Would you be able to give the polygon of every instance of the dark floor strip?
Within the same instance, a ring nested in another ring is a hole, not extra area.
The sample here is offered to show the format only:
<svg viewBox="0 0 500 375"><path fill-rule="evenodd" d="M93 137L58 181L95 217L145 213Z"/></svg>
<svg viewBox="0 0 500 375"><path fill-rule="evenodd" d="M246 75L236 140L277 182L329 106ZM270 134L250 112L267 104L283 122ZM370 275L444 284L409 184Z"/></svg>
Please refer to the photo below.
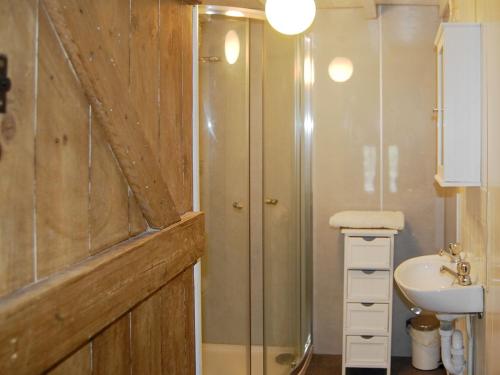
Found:
<svg viewBox="0 0 500 375"><path fill-rule="evenodd" d="M342 358L340 355L314 355L308 369L306 375L341 375ZM403 357L392 357L392 368L391 375L446 375L446 371L442 368L431 371L423 371L415 369L411 364L411 358ZM381 375L386 373L386 370L368 369L349 369L348 375Z"/></svg>

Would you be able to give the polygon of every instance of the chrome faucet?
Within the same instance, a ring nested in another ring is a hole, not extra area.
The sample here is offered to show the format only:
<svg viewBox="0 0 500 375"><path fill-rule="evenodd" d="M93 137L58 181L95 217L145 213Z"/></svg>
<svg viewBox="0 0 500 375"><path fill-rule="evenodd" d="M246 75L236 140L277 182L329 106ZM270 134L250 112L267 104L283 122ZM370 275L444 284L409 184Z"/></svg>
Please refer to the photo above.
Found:
<svg viewBox="0 0 500 375"><path fill-rule="evenodd" d="M441 256L445 255L449 256L449 257L453 263L457 263L458 264L461 260L460 254L462 250L461 244L457 243L450 243L446 249L440 249L439 254Z"/></svg>
<svg viewBox="0 0 500 375"><path fill-rule="evenodd" d="M459 285L466 286L468 286L472 284L470 273L471 266L469 262L459 261L457 264L457 273L446 266L441 266L440 271L443 272L447 272L454 276L458 281Z"/></svg>

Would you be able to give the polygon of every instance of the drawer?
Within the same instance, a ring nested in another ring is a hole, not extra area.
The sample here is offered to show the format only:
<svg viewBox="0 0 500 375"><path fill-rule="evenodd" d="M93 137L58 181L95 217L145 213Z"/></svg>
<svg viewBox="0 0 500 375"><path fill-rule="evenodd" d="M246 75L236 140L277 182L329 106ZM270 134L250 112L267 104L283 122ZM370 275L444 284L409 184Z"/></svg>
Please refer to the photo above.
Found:
<svg viewBox="0 0 500 375"><path fill-rule="evenodd" d="M345 253L347 268L353 268L364 269L368 268L375 269L387 269L391 268L391 238L375 237L347 237L346 255Z"/></svg>
<svg viewBox="0 0 500 375"><path fill-rule="evenodd" d="M369 334L386 334L389 330L389 305L387 304L348 303L347 306L345 327L348 333Z"/></svg>
<svg viewBox="0 0 500 375"><path fill-rule="evenodd" d="M388 337L376 336L346 336L346 343L345 347L346 351L346 367L380 367L382 368L387 367L389 355L389 342Z"/></svg>
<svg viewBox="0 0 500 375"><path fill-rule="evenodd" d="M363 302L367 303L378 302L390 302L390 272L388 271L349 270L348 269L347 286L347 302Z"/></svg>

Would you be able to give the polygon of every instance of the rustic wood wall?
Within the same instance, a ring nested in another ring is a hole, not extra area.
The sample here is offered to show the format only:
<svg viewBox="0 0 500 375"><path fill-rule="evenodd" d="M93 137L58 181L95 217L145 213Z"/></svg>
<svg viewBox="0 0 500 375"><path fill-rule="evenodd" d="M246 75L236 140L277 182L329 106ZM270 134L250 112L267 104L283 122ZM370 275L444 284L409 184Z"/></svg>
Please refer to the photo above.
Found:
<svg viewBox="0 0 500 375"><path fill-rule="evenodd" d="M196 1L169 0L0 0L0 52L8 56L12 89L8 96L8 112L0 117L0 373L103 374L194 374L193 286L192 265L203 249L203 217L192 213L192 37L191 5ZM128 270L113 268L121 258ZM162 229L154 234L149 227Z"/></svg>

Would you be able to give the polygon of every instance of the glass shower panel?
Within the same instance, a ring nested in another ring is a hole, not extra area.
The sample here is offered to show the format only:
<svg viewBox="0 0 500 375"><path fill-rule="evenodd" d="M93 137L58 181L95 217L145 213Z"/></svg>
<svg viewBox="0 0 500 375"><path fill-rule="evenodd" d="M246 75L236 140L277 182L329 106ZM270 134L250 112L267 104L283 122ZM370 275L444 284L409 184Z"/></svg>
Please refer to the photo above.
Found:
<svg viewBox="0 0 500 375"><path fill-rule="evenodd" d="M264 250L263 258L264 266L264 321L265 367L266 374L280 375L289 373L300 359L300 296L301 292L300 267L300 196L299 129L296 125L296 57L297 38L285 36L278 33L267 24L264 27L264 48L263 59L264 63L263 86L263 181L264 191L263 234Z"/></svg>
<svg viewBox="0 0 500 375"><path fill-rule="evenodd" d="M301 238L300 245L301 288L300 317L300 341L299 352L303 358L312 345L312 325L313 285L312 218L312 148L313 144L312 139L314 127L312 101L312 87L314 83L314 63L312 55L312 41L310 36L304 36L299 43L297 66L301 68L299 80L299 103L297 107L299 111L300 129L300 234Z"/></svg>
<svg viewBox="0 0 500 375"><path fill-rule="evenodd" d="M200 162L201 208L206 214L206 228L208 235L207 251L202 261L203 347L203 369L205 375L239 375L250 374L250 229L249 163L249 71L248 66L249 20L213 15L201 15L200 20Z"/></svg>

